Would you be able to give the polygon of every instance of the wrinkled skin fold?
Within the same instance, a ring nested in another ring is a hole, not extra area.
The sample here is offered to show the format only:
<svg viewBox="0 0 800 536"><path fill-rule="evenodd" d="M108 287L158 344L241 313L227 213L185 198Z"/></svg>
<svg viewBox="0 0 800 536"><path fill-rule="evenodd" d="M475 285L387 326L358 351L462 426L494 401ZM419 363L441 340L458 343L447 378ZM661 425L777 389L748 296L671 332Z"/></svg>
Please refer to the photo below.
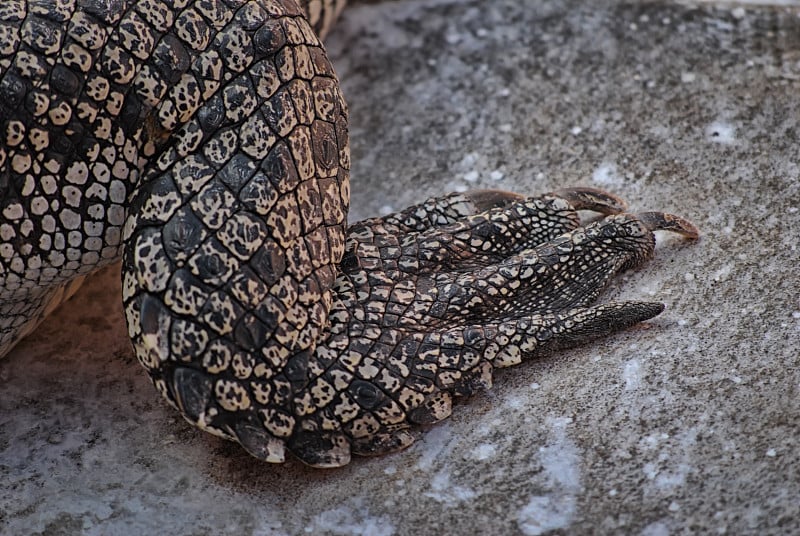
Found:
<svg viewBox="0 0 800 536"><path fill-rule="evenodd" d="M411 445L414 425L434 423L449 416L453 399L491 386L493 370L584 343L659 315L663 304L643 302L593 304L615 273L640 266L654 254L656 229L696 238L697 230L686 220L661 212L627 213L624 201L609 193L589 188L569 188L534 197L490 190L440 196L395 214L347 226L350 164L346 105L319 36L324 35L345 2L330 0L190 0L170 3L153 0L34 2L20 0L0 5L0 88L3 135L0 153L0 356L73 291L82 277L122 256L124 313L135 352L160 392L192 425L238 442L252 455L269 462L284 462L287 450L312 467L337 467L349 463L352 454L375 456ZM599 212L603 218L581 227L578 210Z"/></svg>

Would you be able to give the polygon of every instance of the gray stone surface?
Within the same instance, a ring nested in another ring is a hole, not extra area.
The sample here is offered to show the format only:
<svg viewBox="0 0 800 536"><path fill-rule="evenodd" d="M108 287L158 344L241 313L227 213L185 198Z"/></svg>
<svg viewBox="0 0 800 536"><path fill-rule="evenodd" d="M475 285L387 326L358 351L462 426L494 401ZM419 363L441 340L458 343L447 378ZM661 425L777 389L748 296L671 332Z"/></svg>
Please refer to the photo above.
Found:
<svg viewBox="0 0 800 536"><path fill-rule="evenodd" d="M342 470L317 471L293 461L280 467L259 463L233 444L194 430L161 401L134 359L123 327L116 268L94 279L0 364L0 534L470 534L617 533L655 535L699 533L800 534L800 289L798 238L800 234L800 13L783 7L697 7L658 2L491 0L422 0L359 4L351 8L329 44L351 105L353 124L353 218L365 217L453 189L492 187L536 193L574 184L604 187L626 198L634 210L662 209L690 218L704 233L696 244L661 234L655 261L618 279L603 299L645 298L666 302L667 312L650 322L593 345L499 373L494 389L458 406L449 420L426 431L408 451L382 458L358 459Z"/></svg>

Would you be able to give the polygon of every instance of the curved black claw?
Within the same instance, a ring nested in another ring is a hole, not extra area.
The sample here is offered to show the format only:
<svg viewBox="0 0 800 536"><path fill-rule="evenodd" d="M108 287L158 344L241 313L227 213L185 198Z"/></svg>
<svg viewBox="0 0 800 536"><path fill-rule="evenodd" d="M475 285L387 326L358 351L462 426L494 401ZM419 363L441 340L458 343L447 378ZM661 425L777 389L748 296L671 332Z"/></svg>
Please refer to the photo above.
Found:
<svg viewBox="0 0 800 536"><path fill-rule="evenodd" d="M650 231L662 230L676 233L691 239L695 239L699 238L699 231L697 227L687 220L678 216L661 212L642 212L635 215L645 226Z"/></svg>
<svg viewBox="0 0 800 536"><path fill-rule="evenodd" d="M559 189L552 192L551 195L565 199L576 210L588 210L598 212L605 215L617 214L623 212L627 209L627 203L622 199L608 192L598 189L587 187L575 187L571 188Z"/></svg>

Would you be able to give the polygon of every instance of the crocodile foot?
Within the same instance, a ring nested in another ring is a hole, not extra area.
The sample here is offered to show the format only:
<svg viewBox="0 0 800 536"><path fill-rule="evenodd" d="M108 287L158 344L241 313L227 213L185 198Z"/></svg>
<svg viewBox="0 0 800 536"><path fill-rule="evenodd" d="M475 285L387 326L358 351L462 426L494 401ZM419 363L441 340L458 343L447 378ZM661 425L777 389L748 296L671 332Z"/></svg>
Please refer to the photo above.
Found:
<svg viewBox="0 0 800 536"><path fill-rule="evenodd" d="M406 448L414 439L407 429L416 424L430 424L450 416L453 397L467 396L491 386L493 370L589 341L659 315L665 307L661 303L629 302L590 305L616 273L642 264L654 254L655 230L673 231L692 239L699 237L694 225L676 216L655 212L625 214L625 203L609 193L587 188L576 188L528 198L502 191L480 191L435 198L392 215L356 223L350 227L340 273L334 282L328 334L312 352L296 356L266 379L221 385L204 374L174 376L167 390L194 423L240 442L251 454L268 461L283 461L285 447L309 465L331 468L349 463L351 453L370 456ZM594 210L606 216L582 228L577 210ZM232 417L244 396L252 410L244 419Z"/></svg>

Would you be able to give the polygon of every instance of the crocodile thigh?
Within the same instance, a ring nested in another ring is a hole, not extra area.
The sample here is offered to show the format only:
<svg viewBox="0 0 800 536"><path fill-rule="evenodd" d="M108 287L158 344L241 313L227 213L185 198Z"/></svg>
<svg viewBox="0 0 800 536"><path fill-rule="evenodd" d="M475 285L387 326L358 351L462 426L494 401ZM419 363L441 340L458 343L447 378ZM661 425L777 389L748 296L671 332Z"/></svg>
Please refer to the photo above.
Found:
<svg viewBox="0 0 800 536"><path fill-rule="evenodd" d="M260 20L287 17L299 20L305 12L316 29L325 33L344 5L344 0L309 0L301 2L264 0L259 2L185 1L170 4L154 0L116 0L112 2L14 0L0 4L0 357L9 351L19 339L34 328L65 294L63 290L71 281L120 258L126 208L141 177L152 168L175 134L194 117L202 103L219 94L223 55L235 53L237 41L233 26L254 31ZM284 57L275 56L282 83L307 72L293 72L295 64L308 67L318 64L319 48L293 49ZM268 26L257 37L257 46L274 46ZM297 22L288 38L308 37Z"/></svg>

